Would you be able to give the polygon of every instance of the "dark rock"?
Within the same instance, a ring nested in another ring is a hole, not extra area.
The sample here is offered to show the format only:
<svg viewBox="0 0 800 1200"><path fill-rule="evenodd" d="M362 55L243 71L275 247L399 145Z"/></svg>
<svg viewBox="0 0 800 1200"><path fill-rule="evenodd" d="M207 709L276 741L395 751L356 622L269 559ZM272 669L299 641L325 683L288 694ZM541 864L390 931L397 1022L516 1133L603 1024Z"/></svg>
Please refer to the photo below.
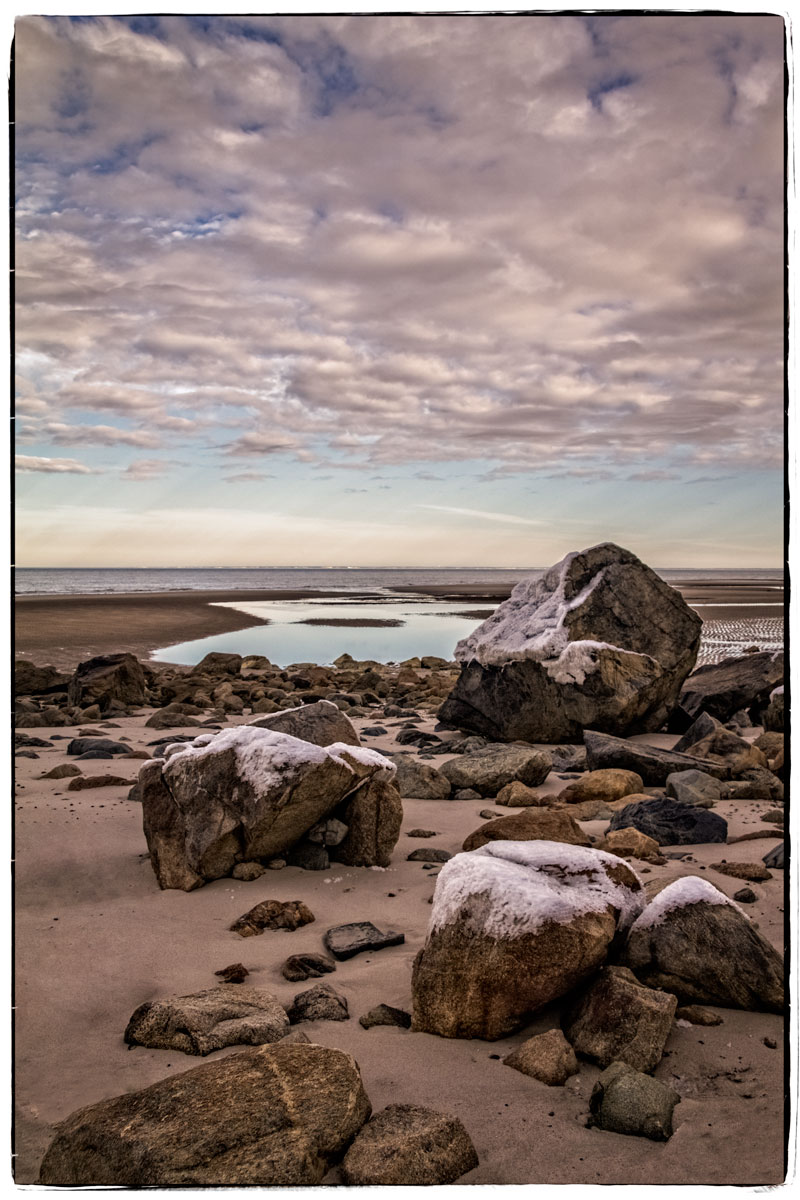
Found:
<svg viewBox="0 0 800 1200"><path fill-rule="evenodd" d="M775 689L770 695L768 704L763 710L762 719L765 731L784 731L784 688L782 686Z"/></svg>
<svg viewBox="0 0 800 1200"><path fill-rule="evenodd" d="M420 848L409 853L407 857L407 861L417 862L438 863L443 863L448 861L453 855L446 850L434 848Z"/></svg>
<svg viewBox="0 0 800 1200"><path fill-rule="evenodd" d="M405 1011L385 1004L380 1004L359 1018L359 1023L366 1029L378 1026L394 1026L408 1029L411 1025L411 1015Z"/></svg>
<svg viewBox="0 0 800 1200"><path fill-rule="evenodd" d="M392 931L382 932L370 922L364 921L335 926L327 930L323 938L324 943L338 961L343 961L365 951L376 951L380 949L401 944L406 940L404 934Z"/></svg>
<svg viewBox="0 0 800 1200"><path fill-rule="evenodd" d="M228 983L241 984L250 973L246 967L240 963L236 963L215 972L215 975L221 976L224 982Z"/></svg>
<svg viewBox="0 0 800 1200"><path fill-rule="evenodd" d="M478 1155L460 1120L416 1105L390 1105L376 1115L357 1135L342 1164L342 1179L347 1186L396 1186L400 1187L445 1185L453 1182L478 1165Z"/></svg>
<svg viewBox="0 0 800 1200"><path fill-rule="evenodd" d="M313 914L303 901L294 901L284 902L276 900L267 900L255 906L240 917L230 926L230 930L244 937L262 934L266 929L292 931L315 920Z"/></svg>
<svg viewBox="0 0 800 1200"><path fill-rule="evenodd" d="M173 712L167 712L158 709L145 723L146 728L163 729L200 727L200 723L195 717Z"/></svg>
<svg viewBox="0 0 800 1200"><path fill-rule="evenodd" d="M703 771L717 779L728 779L730 770L724 766L710 763L692 756L665 750L641 743L629 741L600 732L588 730L583 734L587 752L587 765L591 771L612 767L618 767L636 772L643 780L645 785L656 786L664 785L670 773L691 769Z"/></svg>
<svg viewBox="0 0 800 1200"><path fill-rule="evenodd" d="M281 973L284 978L292 982L304 981L310 978L319 978L323 975L337 970L335 962L327 956L315 953L306 953L290 956L281 967Z"/></svg>
<svg viewBox="0 0 800 1200"><path fill-rule="evenodd" d="M381 776L361 786L341 804L335 813L347 827L346 836L330 850L331 859L352 866L388 866L400 833L403 816L402 799L393 781Z"/></svg>
<svg viewBox="0 0 800 1200"><path fill-rule="evenodd" d="M205 655L203 659L192 668L190 675L195 676L204 674L237 676L240 674L243 660L241 655L230 653L212 652Z"/></svg>
<svg viewBox="0 0 800 1200"><path fill-rule="evenodd" d="M114 755L108 751L98 750L90 750L78 756L77 761L94 760L109 760L113 759Z"/></svg>
<svg viewBox="0 0 800 1200"><path fill-rule="evenodd" d="M306 870L314 871L327 870L330 865L330 858L327 848L323 845L302 839L289 849L286 855L286 860L289 866L296 866Z"/></svg>
<svg viewBox="0 0 800 1200"><path fill-rule="evenodd" d="M679 1094L652 1077L636 1070L625 1062L613 1062L601 1075L595 1084L590 1097L591 1124L605 1130L622 1134L641 1136L658 1141L668 1141L673 1131L672 1120L674 1108L681 1099Z"/></svg>
<svg viewBox="0 0 800 1200"><path fill-rule="evenodd" d="M15 747L42 748L52 748L53 741L43 739L19 733L15 733L14 742Z"/></svg>
<svg viewBox="0 0 800 1200"><path fill-rule="evenodd" d="M661 797L651 799L629 804L615 813L609 826L609 830L621 830L630 826L652 838L662 846L701 844L726 842L728 823L718 814Z"/></svg>
<svg viewBox="0 0 800 1200"><path fill-rule="evenodd" d="M350 1019L346 999L328 984L318 984L296 996L288 1012L288 1019L293 1025L302 1021L321 1020L343 1021Z"/></svg>
<svg viewBox="0 0 800 1200"><path fill-rule="evenodd" d="M577 1053L594 1061L604 1068L616 1061L622 1061L640 1071L652 1072L661 1060L666 1042L671 1032L677 1001L674 995L643 986L628 968L608 965L588 988L569 1005L562 1018L564 1032Z"/></svg>
<svg viewBox="0 0 800 1200"><path fill-rule="evenodd" d="M51 693L57 691L66 691L70 679L70 675L62 673L51 665L38 667L26 660L19 659L14 662L14 694L26 696Z"/></svg>
<svg viewBox="0 0 800 1200"><path fill-rule="evenodd" d="M728 862L724 861L710 865L711 869L730 877L744 880L760 882L773 878L771 872L761 863L754 863Z"/></svg>
<svg viewBox="0 0 800 1200"><path fill-rule="evenodd" d="M277 1043L212 1061L149 1086L76 1111L59 1125L43 1160L38 1183L48 1186L152 1188L316 1186L343 1153L372 1111L355 1061L342 1051L312 1044Z"/></svg>
<svg viewBox="0 0 800 1200"><path fill-rule="evenodd" d="M41 778L56 779L77 776L81 774L80 768L73 764L60 764L41 776Z"/></svg>
<svg viewBox="0 0 800 1200"><path fill-rule="evenodd" d="M236 1044L259 1045L280 1040L289 1031L289 1021L283 1008L272 994L254 988L224 983L216 987L189 995L147 1002L139 1006L132 1015L124 1034L126 1044L173 1050L203 1056L227 1046Z"/></svg>
<svg viewBox="0 0 800 1200"><path fill-rule="evenodd" d="M414 729L405 729L399 731L395 738L398 745L416 745L421 747L441 743L442 739L437 735L420 730Z"/></svg>
<svg viewBox="0 0 800 1200"><path fill-rule="evenodd" d="M767 760L762 751L735 732L725 727L718 721L704 712L678 742L674 750L680 752L690 749L692 756L703 760L727 766L732 776L737 776L749 768L767 768Z"/></svg>
<svg viewBox="0 0 800 1200"><path fill-rule="evenodd" d="M734 893L733 900L739 903L753 903L758 899L756 894L750 887L745 887Z"/></svg>
<svg viewBox="0 0 800 1200"><path fill-rule="evenodd" d="M470 801L479 800L483 797L478 792L471 788L464 788L456 790L451 798L457 801Z"/></svg>
<svg viewBox="0 0 800 1200"><path fill-rule="evenodd" d="M94 704L98 704L102 713L114 710L115 705L136 706L145 704L148 677L152 677L152 672L147 669L130 653L97 656L79 665L68 684L68 703L84 708Z"/></svg>
<svg viewBox="0 0 800 1200"><path fill-rule="evenodd" d="M70 741L65 752L70 755L86 755L101 752L110 757L114 755L127 753L131 748L129 744L106 738L100 738L78 737Z"/></svg>
<svg viewBox="0 0 800 1200"><path fill-rule="evenodd" d="M14 750L15 757L24 757L33 759L37 759L40 757L38 753L32 750L26 749Z"/></svg>
<svg viewBox="0 0 800 1200"><path fill-rule="evenodd" d="M678 703L681 709L694 719L703 711L723 722L727 721L737 710L744 709L760 724L760 713L768 706L771 693L784 682L784 654L779 651L762 651L758 653L731 658L696 669L686 680L680 693Z"/></svg>
<svg viewBox="0 0 800 1200"><path fill-rule="evenodd" d="M73 778L67 786L67 791L77 791L102 787L113 786L125 786L130 787L132 782L130 779L126 779L113 775L103 774L105 775L92 776L88 777L80 776Z"/></svg>
<svg viewBox="0 0 800 1200"><path fill-rule="evenodd" d="M532 746L495 744L445 762L440 770L454 789L471 788L484 797L493 797L508 783L518 780L532 788L544 782L551 769L551 760L548 753Z"/></svg>
<svg viewBox="0 0 800 1200"><path fill-rule="evenodd" d="M780 845L771 850L764 856L762 860L767 867L778 869L784 869L784 842L781 842Z"/></svg>
<svg viewBox="0 0 800 1200"><path fill-rule="evenodd" d="M427 838L437 836L436 831L421 829L414 829L409 831L406 836L417 838Z"/></svg>

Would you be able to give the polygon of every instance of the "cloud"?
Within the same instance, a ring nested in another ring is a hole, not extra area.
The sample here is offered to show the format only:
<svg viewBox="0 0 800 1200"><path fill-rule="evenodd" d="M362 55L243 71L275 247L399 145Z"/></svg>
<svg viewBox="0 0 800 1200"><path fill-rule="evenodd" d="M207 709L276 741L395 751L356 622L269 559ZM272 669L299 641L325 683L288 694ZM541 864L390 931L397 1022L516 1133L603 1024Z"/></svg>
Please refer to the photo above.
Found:
<svg viewBox="0 0 800 1200"><path fill-rule="evenodd" d="M89 474L99 474L98 470L90 468L74 459L55 458L15 455L15 470L24 473L32 472L51 473Z"/></svg>
<svg viewBox="0 0 800 1200"><path fill-rule="evenodd" d="M437 511L451 514L507 524L539 526L547 524L544 520L533 518L527 518L512 514L501 513L467 508L428 504L417 504L417 508Z"/></svg>
<svg viewBox="0 0 800 1200"><path fill-rule="evenodd" d="M273 475L256 471L243 471L225 477L225 482L230 483L237 483L262 482L275 477Z"/></svg>
<svg viewBox="0 0 800 1200"><path fill-rule="evenodd" d="M142 459L131 462L120 475L124 480L133 481L147 481L165 476L168 472L172 464L163 460L151 459Z"/></svg>

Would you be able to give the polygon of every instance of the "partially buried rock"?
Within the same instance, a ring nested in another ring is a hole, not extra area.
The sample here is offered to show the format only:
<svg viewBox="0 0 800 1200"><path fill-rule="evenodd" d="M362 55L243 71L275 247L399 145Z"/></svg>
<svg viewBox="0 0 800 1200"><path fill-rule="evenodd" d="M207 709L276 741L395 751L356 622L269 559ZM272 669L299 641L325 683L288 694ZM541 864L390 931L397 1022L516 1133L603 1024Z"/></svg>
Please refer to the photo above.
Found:
<svg viewBox="0 0 800 1200"><path fill-rule="evenodd" d="M504 1064L549 1086L563 1086L567 1079L578 1072L578 1063L574 1050L560 1029L552 1029L545 1033L529 1038L503 1060Z"/></svg>
<svg viewBox="0 0 800 1200"><path fill-rule="evenodd" d="M673 1111L680 1099L679 1094L652 1077L636 1070L625 1062L613 1062L601 1075L594 1086L590 1099L591 1123L605 1130L622 1134L642 1136L659 1141L667 1141L673 1133Z"/></svg>
<svg viewBox="0 0 800 1200"><path fill-rule="evenodd" d="M299 867L304 870L313 871L327 870L330 865L330 858L327 848L323 845L316 843L304 838L295 843L287 852L286 859L288 865Z"/></svg>
<svg viewBox="0 0 800 1200"><path fill-rule="evenodd" d="M685 1020L694 1025L706 1027L714 1027L723 1023L722 1017L713 1010L701 1005L687 1005L676 1008L675 1017L679 1020Z"/></svg>
<svg viewBox="0 0 800 1200"><path fill-rule="evenodd" d="M547 798L518 780L515 780L503 787L495 798L495 803L502 806L511 807L539 807L547 804Z"/></svg>
<svg viewBox="0 0 800 1200"><path fill-rule="evenodd" d="M79 776L81 772L80 768L73 764L60 764L41 776L41 778L55 779L59 779L68 777Z"/></svg>
<svg viewBox="0 0 800 1200"><path fill-rule="evenodd" d="M754 903L758 898L752 888L745 887L734 893L733 899L738 903Z"/></svg>
<svg viewBox="0 0 800 1200"><path fill-rule="evenodd" d="M267 900L255 906L236 920L230 927L231 931L235 932L244 937L262 934L266 929L292 931L315 920L313 914L303 901L294 901L284 902L276 900Z"/></svg>
<svg viewBox="0 0 800 1200"><path fill-rule="evenodd" d="M480 796L493 797L508 783L517 780L532 787L543 783L551 768L551 760L547 752L531 746L494 744L468 754L463 754L444 763L440 771L455 789L474 789Z"/></svg>
<svg viewBox="0 0 800 1200"><path fill-rule="evenodd" d="M411 1025L411 1015L405 1011L385 1004L380 1004L359 1018L359 1023L363 1028L368 1029L377 1026L393 1026L408 1029Z"/></svg>
<svg viewBox="0 0 800 1200"><path fill-rule="evenodd" d="M215 972L215 975L221 976L224 982L239 984L243 982L250 973L246 967L240 963L236 963Z"/></svg>
<svg viewBox="0 0 800 1200"><path fill-rule="evenodd" d="M71 740L68 744L66 752L70 755L84 755L94 752L101 752L111 756L126 753L130 750L130 745L126 743L107 738L97 737L79 737Z"/></svg>
<svg viewBox="0 0 800 1200"><path fill-rule="evenodd" d="M279 1044L252 1049L205 1064L147 1087L76 1111L59 1125L42 1163L39 1182L44 1185L67 1187L119 1186L136 1189L158 1187L316 1186L341 1156L372 1111L355 1060L342 1051L312 1044Z"/></svg>
<svg viewBox="0 0 800 1200"><path fill-rule="evenodd" d="M357 1135L342 1164L342 1180L347 1186L433 1186L450 1184L478 1165L477 1153L461 1121L453 1117L414 1105L390 1105L376 1115Z"/></svg>
<svg viewBox="0 0 800 1200"><path fill-rule="evenodd" d="M431 848L423 848L412 851L407 857L407 861L417 862L438 863L442 863L446 862L452 857L451 853L443 849Z"/></svg>
<svg viewBox="0 0 800 1200"><path fill-rule="evenodd" d="M660 853L659 844L652 838L632 827L612 831L602 839L597 848L622 857L634 857L644 861L662 865L667 861Z"/></svg>
<svg viewBox="0 0 800 1200"><path fill-rule="evenodd" d="M265 872L265 868L261 863L250 861L239 863L233 868L232 877L242 881L253 881L262 876Z"/></svg>
<svg viewBox="0 0 800 1200"><path fill-rule="evenodd" d="M577 740L586 727L622 734L660 728L673 706L685 678L694 665L700 642L701 620L680 595L630 552L609 542L567 556L537 579L520 583L495 613L457 646L455 654L461 665L461 676L439 713L442 722L504 740L520 739L543 743Z"/></svg>
<svg viewBox="0 0 800 1200"><path fill-rule="evenodd" d="M609 827L611 831L632 827L652 838L661 846L721 843L726 841L728 828L727 823L721 816L705 809L691 806L663 797L655 797L651 799L629 804L614 814Z"/></svg>
<svg viewBox="0 0 800 1200"><path fill-rule="evenodd" d="M315 953L307 953L290 956L281 967L281 973L284 978L292 982L303 981L309 978L318 978L327 973L335 971L336 965L333 960L324 955Z"/></svg>
<svg viewBox="0 0 800 1200"><path fill-rule="evenodd" d="M347 716L334 704L327 700L320 700L312 703L262 716L249 723L254 726L286 734L319 746L329 746L335 743L341 743L357 746L361 744L357 731Z"/></svg>
<svg viewBox="0 0 800 1200"><path fill-rule="evenodd" d="M272 995L254 988L222 984L217 987L189 995L147 1002L139 1006L132 1015L124 1034L126 1044L174 1050L193 1055L204 1055L234 1044L257 1045L278 1041L288 1032L289 1022L284 1009Z"/></svg>
<svg viewBox="0 0 800 1200"><path fill-rule="evenodd" d="M722 862L711 864L711 869L730 877L755 882L762 882L773 878L772 874L763 863Z"/></svg>
<svg viewBox="0 0 800 1200"><path fill-rule="evenodd" d="M671 1031L677 1003L674 995L643 986L628 968L608 965L590 986L570 1004L562 1019L567 1038L577 1052L604 1067L621 1060L640 1071L652 1072L662 1059L665 1045Z"/></svg>
<svg viewBox="0 0 800 1200"><path fill-rule="evenodd" d="M437 836L437 832L432 830L422 829L418 827L407 832L406 836L416 838L428 838Z"/></svg>
<svg viewBox="0 0 800 1200"><path fill-rule="evenodd" d="M415 759L412 754L404 753L390 756L397 769L394 781L402 798L412 798L428 800L446 800L451 794L451 785L448 779L437 769Z"/></svg>
<svg viewBox="0 0 800 1200"><path fill-rule="evenodd" d="M356 922L333 927L327 930L323 939L325 944L337 960L343 961L367 951L374 951L404 943L405 939L404 934L393 931L383 932L370 922Z"/></svg>
<svg viewBox="0 0 800 1200"><path fill-rule="evenodd" d="M321 1020L342 1021L350 1019L347 1002L345 998L328 984L319 984L297 995L288 1011L288 1019L293 1025L302 1021Z"/></svg>
<svg viewBox="0 0 800 1200"><path fill-rule="evenodd" d="M463 851L471 851L494 841L534 841L557 842L579 846L590 846L590 840L569 812L529 809L508 817L500 817L483 825L471 833L465 840L462 847Z"/></svg>
<svg viewBox="0 0 800 1200"><path fill-rule="evenodd" d="M623 955L624 961L645 985L671 991L683 1002L715 1003L738 1009L781 1012L784 1005L784 971L782 958L738 907L708 881L695 876L687 876L668 885L650 902L631 928Z"/></svg>
<svg viewBox="0 0 800 1200"><path fill-rule="evenodd" d="M104 774L96 776L78 776L72 779L67 786L67 791L75 791L113 786L120 786L131 787L132 781L115 775Z"/></svg>
<svg viewBox="0 0 800 1200"><path fill-rule="evenodd" d="M588 800L598 800L608 803L622 798L628 795L642 792L643 780L636 772L615 768L585 772L579 779L572 783L559 794L559 800L566 803L577 803Z"/></svg>
<svg viewBox="0 0 800 1200"><path fill-rule="evenodd" d="M456 856L440 870L427 938L413 965L413 1029L449 1037L496 1039L514 1031L534 1013L587 979L604 961L619 928L625 928L643 906L643 891L636 875L624 861L602 852L550 842L498 842Z"/></svg>

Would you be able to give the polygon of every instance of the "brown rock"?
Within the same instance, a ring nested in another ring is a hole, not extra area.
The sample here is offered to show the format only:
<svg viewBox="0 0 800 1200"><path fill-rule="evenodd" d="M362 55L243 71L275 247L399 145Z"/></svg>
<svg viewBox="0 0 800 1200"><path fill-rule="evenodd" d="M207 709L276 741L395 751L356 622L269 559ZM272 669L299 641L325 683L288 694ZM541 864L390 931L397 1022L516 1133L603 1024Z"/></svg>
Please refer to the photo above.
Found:
<svg viewBox="0 0 800 1200"><path fill-rule="evenodd" d="M463 851L470 851L496 840L508 840L519 841L540 840L558 842L579 846L590 846L590 840L570 814L564 811L530 809L511 816L492 820L472 832L465 840L462 847Z"/></svg>
<svg viewBox="0 0 800 1200"><path fill-rule="evenodd" d="M315 920L313 913L302 901L294 901L284 902L276 900L267 900L255 906L236 920L230 927L231 931L236 932L243 937L261 934L267 929L274 930L282 929L292 931Z"/></svg>
<svg viewBox="0 0 800 1200"><path fill-rule="evenodd" d="M495 798L495 803L502 806L511 807L540 807L548 805L548 798L542 795L518 780L514 780L504 786Z"/></svg>
<svg viewBox="0 0 800 1200"><path fill-rule="evenodd" d="M76 791L111 786L119 786L132 787L133 781L129 779L125 779L114 775L106 774L95 776L78 776L72 779L67 786L67 791Z"/></svg>
<svg viewBox="0 0 800 1200"><path fill-rule="evenodd" d="M360 738L352 722L336 705L327 700L320 700L296 708L286 709L263 716L249 723L254 726L280 732L323 747L338 743L361 746Z"/></svg>
<svg viewBox="0 0 800 1200"><path fill-rule="evenodd" d="M82 771L74 764L68 764L64 763L55 767L41 776L44 779L59 779L68 777L79 776Z"/></svg>
<svg viewBox="0 0 800 1200"><path fill-rule="evenodd" d="M389 866L392 852L398 840L403 817L403 808L400 794L394 783L378 779L363 786L350 796L338 812L339 817L348 828L347 834L338 845L329 847L330 857L336 861L355 866Z"/></svg>
<svg viewBox="0 0 800 1200"><path fill-rule="evenodd" d="M215 972L215 975L222 977L225 982L238 984L243 982L250 973L246 967L240 963L236 963Z"/></svg>
<svg viewBox="0 0 800 1200"><path fill-rule="evenodd" d="M674 995L643 986L628 968L608 965L590 986L569 1007L563 1018L564 1030L569 1041L578 1053L597 1062L603 1069L615 1061L622 1061L643 1072L652 1072L661 1060L666 1042L671 1031L677 1003Z"/></svg>
<svg viewBox="0 0 800 1200"><path fill-rule="evenodd" d="M663 864L666 860L661 854L658 842L654 839L634 828L629 827L624 829L610 831L598 844L597 848L622 857L631 856L647 862Z"/></svg>
<svg viewBox="0 0 800 1200"><path fill-rule="evenodd" d="M102 713L106 712L115 705L143 705L146 700L147 675L141 663L131 654L124 653L95 657L79 664L68 684L68 703L84 708L97 703Z"/></svg>
<svg viewBox="0 0 800 1200"><path fill-rule="evenodd" d="M770 871L761 863L720 862L715 864L711 864L711 869L733 878L759 882L768 880L773 877Z"/></svg>
<svg viewBox="0 0 800 1200"><path fill-rule="evenodd" d="M701 1005L688 1005L678 1007L675 1013L675 1018L685 1020L694 1025L710 1027L717 1026L723 1023L722 1017L713 1010Z"/></svg>
<svg viewBox="0 0 800 1200"><path fill-rule="evenodd" d="M529 1038L503 1060L505 1064L549 1086L563 1086L567 1079L578 1072L578 1063L574 1050L560 1029L552 1029L545 1033Z"/></svg>
<svg viewBox="0 0 800 1200"><path fill-rule="evenodd" d="M394 1186L401 1187L447 1185L478 1165L478 1156L470 1139L460 1120L416 1105L390 1105L376 1115L359 1133L345 1156L341 1169L343 1182L349 1186Z"/></svg>
<svg viewBox="0 0 800 1200"><path fill-rule="evenodd" d="M219 986L189 995L147 1002L139 1006L132 1015L124 1034L125 1044L167 1049L195 1055L205 1055L230 1045L259 1045L280 1040L289 1031L289 1021L283 1006L269 993L255 988L224 983Z"/></svg>
<svg viewBox="0 0 800 1200"><path fill-rule="evenodd" d="M643 781L640 775L632 771L616 768L607 768L588 772L572 783L559 794L559 800L569 804L590 800L598 800L607 803L643 791Z"/></svg>

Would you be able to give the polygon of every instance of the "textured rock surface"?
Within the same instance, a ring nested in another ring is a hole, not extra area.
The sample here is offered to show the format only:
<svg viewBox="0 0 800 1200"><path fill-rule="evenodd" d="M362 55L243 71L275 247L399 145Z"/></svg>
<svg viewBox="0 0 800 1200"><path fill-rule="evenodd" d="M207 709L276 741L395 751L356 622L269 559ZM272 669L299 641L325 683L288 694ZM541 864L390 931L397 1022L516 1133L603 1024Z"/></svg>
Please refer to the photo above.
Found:
<svg viewBox="0 0 800 1200"><path fill-rule="evenodd" d="M578 803L589 800L599 800L607 803L632 794L641 793L644 785L641 776L632 771L616 768L588 771L564 789L559 796L559 800L566 803Z"/></svg>
<svg viewBox="0 0 800 1200"><path fill-rule="evenodd" d="M68 703L84 708L96 703L104 714L114 703L124 706L145 704L146 675L142 665L132 654L122 653L95 657L78 665L68 685Z"/></svg>
<svg viewBox="0 0 800 1200"><path fill-rule="evenodd" d="M679 771L692 769L701 770L719 779L728 779L730 770L724 766L707 762L689 755L661 749L656 747L615 737L588 729L584 734L588 766L591 771L607 768L616 767L636 772L647 786L659 786L664 784L669 774Z"/></svg>
<svg viewBox="0 0 800 1200"><path fill-rule="evenodd" d="M435 799L448 799L451 792L451 783L438 769L414 759L411 754L395 754L390 757L398 770L394 781L402 798Z"/></svg>
<svg viewBox="0 0 800 1200"><path fill-rule="evenodd" d="M614 814L609 827L610 831L626 829L632 827L652 838L662 846L721 843L726 841L728 826L726 821L720 816L703 808L683 804L665 797L654 798L629 804Z"/></svg>
<svg viewBox="0 0 800 1200"><path fill-rule="evenodd" d="M666 1042L671 1031L677 1003L675 995L643 986L628 968L608 965L584 992L574 1000L562 1017L562 1024L567 1037L577 1053L594 1061L604 1068L616 1061L622 1061L640 1071L652 1072L661 1060Z"/></svg>
<svg viewBox="0 0 800 1200"><path fill-rule="evenodd" d="M343 1183L350 1186L433 1186L451 1183L478 1165L477 1153L461 1121L456 1118L415 1105L390 1105L378 1113L363 1127L345 1156L342 1166Z"/></svg>
<svg viewBox="0 0 800 1200"><path fill-rule="evenodd" d="M230 927L231 931L239 934L244 937L258 935L267 930L283 930L292 931L315 920L314 913L301 901L288 901L268 900L259 903L238 918Z"/></svg>
<svg viewBox="0 0 800 1200"><path fill-rule="evenodd" d="M449 1037L477 1037L493 1040L518 1029L528 1016L586 979L602 964L618 928L639 911L644 896L637 876L624 861L594 850L554 843L500 842L455 857L443 867L438 879L427 941L413 963L413 1028Z"/></svg>
<svg viewBox="0 0 800 1200"><path fill-rule="evenodd" d="M564 843L579 846L590 846L589 836L582 830L572 815L568 812L534 809L528 809L520 813L491 820L468 835L462 846L463 851L471 851L494 841L530 841L534 840Z"/></svg>
<svg viewBox="0 0 800 1200"><path fill-rule="evenodd" d="M504 1064L549 1086L562 1086L567 1079L578 1072L579 1066L574 1050L560 1029L552 1029L545 1033L529 1038L503 1060Z"/></svg>
<svg viewBox="0 0 800 1200"><path fill-rule="evenodd" d="M288 1019L293 1024L303 1021L321 1020L340 1021L348 1020L350 1015L346 998L339 993L329 984L318 984L295 996L292 1004L288 1010Z"/></svg>
<svg viewBox="0 0 800 1200"><path fill-rule="evenodd" d="M578 739L586 727L622 734L660 728L674 705L684 679L694 665L699 645L701 621L680 596L633 554L611 543L604 543L579 553L572 553L537 580L520 583L509 598L475 632L456 646L456 658L463 664L460 679L440 710L441 721L499 739L551 743Z"/></svg>
<svg viewBox="0 0 800 1200"><path fill-rule="evenodd" d="M252 726L269 729L324 747L339 743L357 746L361 744L357 731L347 716L334 704L325 699L301 706L258 717L250 722Z"/></svg>
<svg viewBox="0 0 800 1200"><path fill-rule="evenodd" d="M663 889L650 903L632 927L622 956L625 962L646 985L672 992L683 1002L714 1003L740 1009L781 1012L784 1005L784 979L783 960L740 909L707 881L689 877L690 883L680 880Z"/></svg>
<svg viewBox="0 0 800 1200"><path fill-rule="evenodd" d="M751 718L760 723L761 711L768 706L771 694L776 687L783 684L784 670L784 652L764 651L727 659L721 662L698 668L686 680L679 697L680 708L693 719L703 711L724 722L741 709L750 711Z"/></svg>
<svg viewBox="0 0 800 1200"><path fill-rule="evenodd" d="M605 1130L622 1134L642 1136L659 1141L667 1141L672 1134L673 1109L680 1100L680 1095L662 1083L622 1062L614 1062L606 1069L595 1084L590 1099L591 1123Z"/></svg>
<svg viewBox="0 0 800 1200"><path fill-rule="evenodd" d="M329 849L331 859L353 866L389 866L392 852L398 840L403 816L402 800L394 782L378 778L357 789L337 810L348 830L342 841Z"/></svg>
<svg viewBox="0 0 800 1200"><path fill-rule="evenodd" d="M379 1004L360 1017L359 1022L363 1028L367 1029L377 1026L391 1026L403 1028L411 1028L411 1015L404 1010L384 1004Z"/></svg>
<svg viewBox="0 0 800 1200"><path fill-rule="evenodd" d="M404 934L393 931L383 932L370 922L355 922L329 928L324 936L324 943L338 961L344 961L366 951L374 951L404 943Z"/></svg>
<svg viewBox="0 0 800 1200"><path fill-rule="evenodd" d="M734 777L751 768L768 768L767 756L757 747L733 731L726 728L715 718L704 712L676 744L674 749L679 752L688 752L694 757L727 766Z"/></svg>
<svg viewBox="0 0 800 1200"><path fill-rule="evenodd" d="M547 805L549 798L541 794L519 781L513 781L503 787L495 798L495 804L507 807L542 807Z"/></svg>
<svg viewBox="0 0 800 1200"><path fill-rule="evenodd" d="M314 953L306 953L290 956L281 967L281 973L285 979L294 982L303 981L309 978L319 978L326 974L336 970L336 963L325 955Z"/></svg>
<svg viewBox="0 0 800 1200"><path fill-rule="evenodd" d="M551 768L551 759L546 752L530 746L491 744L483 748L447 761L440 770L454 789L473 789L485 797L494 796L505 786L516 779L532 788L544 782Z"/></svg>
<svg viewBox="0 0 800 1200"><path fill-rule="evenodd" d="M723 787L722 783L703 770L687 770L671 773L666 780L666 795L681 803L692 805L708 806L719 801L722 795Z"/></svg>
<svg viewBox="0 0 800 1200"><path fill-rule="evenodd" d="M643 861L662 863L666 861L660 853L658 842L633 827L610 831L598 844L597 848L622 857L632 856Z"/></svg>
<svg viewBox="0 0 800 1200"><path fill-rule="evenodd" d="M60 1124L41 1165L40 1184L64 1187L120 1186L130 1188L228 1186L313 1186L319 1184L331 1165L341 1158L352 1139L370 1115L371 1107L354 1060L342 1051L311 1044L278 1045L253 1049L205 1064L147 1087L77 1111Z"/></svg>
<svg viewBox="0 0 800 1200"><path fill-rule="evenodd" d="M232 984L224 985L189 995L147 1002L139 1006L132 1015L124 1034L126 1044L176 1050L188 1054L205 1055L229 1045L259 1045L280 1040L289 1030L289 1021L283 1008L273 995L259 989Z"/></svg>

